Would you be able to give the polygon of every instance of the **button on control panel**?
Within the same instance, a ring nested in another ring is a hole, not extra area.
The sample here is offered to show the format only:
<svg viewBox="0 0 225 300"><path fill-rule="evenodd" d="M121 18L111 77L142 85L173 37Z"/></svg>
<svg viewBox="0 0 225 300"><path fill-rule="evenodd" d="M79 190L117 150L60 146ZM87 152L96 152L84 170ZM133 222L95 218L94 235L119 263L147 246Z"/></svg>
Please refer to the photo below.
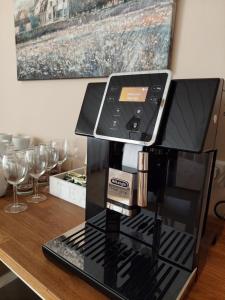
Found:
<svg viewBox="0 0 225 300"><path fill-rule="evenodd" d="M113 116L116 117L120 116L121 108L119 107L115 107L113 110Z"/></svg>
<svg viewBox="0 0 225 300"><path fill-rule="evenodd" d="M153 92L161 92L163 88L161 85L153 85L151 89Z"/></svg>
<svg viewBox="0 0 225 300"><path fill-rule="evenodd" d="M143 113L143 107L138 107L136 110L136 114L137 116L141 116Z"/></svg>
<svg viewBox="0 0 225 300"><path fill-rule="evenodd" d="M137 129L138 131L139 125L139 120L135 120L137 121L134 121L132 125L132 129L136 131Z"/></svg>
<svg viewBox="0 0 225 300"><path fill-rule="evenodd" d="M140 126L140 122L141 122L140 118L134 117L132 117L127 124L127 129L131 131L138 131Z"/></svg>
<svg viewBox="0 0 225 300"><path fill-rule="evenodd" d="M109 96L111 97L108 97L108 102L114 102L114 100L115 100L113 96Z"/></svg>
<svg viewBox="0 0 225 300"><path fill-rule="evenodd" d="M113 130L118 129L119 125L119 121L115 119L113 121L112 120L111 129L115 129Z"/></svg>
<svg viewBox="0 0 225 300"><path fill-rule="evenodd" d="M150 98L151 103L156 104L154 105L159 105L161 101L158 97L154 97Z"/></svg>

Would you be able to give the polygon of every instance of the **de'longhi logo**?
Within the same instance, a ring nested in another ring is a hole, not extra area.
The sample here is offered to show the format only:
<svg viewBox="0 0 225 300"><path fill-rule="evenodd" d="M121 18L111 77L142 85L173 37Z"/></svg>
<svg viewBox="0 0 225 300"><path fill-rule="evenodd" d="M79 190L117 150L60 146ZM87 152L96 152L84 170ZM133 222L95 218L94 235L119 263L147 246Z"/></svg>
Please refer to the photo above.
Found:
<svg viewBox="0 0 225 300"><path fill-rule="evenodd" d="M129 186L129 182L126 181L118 178L113 177L112 179L111 177L111 183L114 185L124 188L128 188Z"/></svg>

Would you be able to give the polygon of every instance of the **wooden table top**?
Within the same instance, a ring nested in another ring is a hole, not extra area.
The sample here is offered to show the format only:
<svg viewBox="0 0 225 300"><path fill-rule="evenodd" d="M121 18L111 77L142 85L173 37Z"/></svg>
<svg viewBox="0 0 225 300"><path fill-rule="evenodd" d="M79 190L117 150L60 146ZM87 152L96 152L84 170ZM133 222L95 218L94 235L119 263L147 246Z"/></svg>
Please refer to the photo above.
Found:
<svg viewBox="0 0 225 300"><path fill-rule="evenodd" d="M47 201L37 204L29 204L28 210L22 213L16 214L5 214L2 208L11 201L10 197L0 198L0 260L10 268L15 273L43 299L53 299L68 300L72 299L99 300L108 299L108 298L72 273L61 268L46 258L42 252L41 245L81 223L84 219L84 209L49 195ZM191 300L202 299L206 300L208 299L225 300L225 231L217 244L210 252L208 262L199 279L192 290L188 298Z"/></svg>
<svg viewBox="0 0 225 300"><path fill-rule="evenodd" d="M41 245L55 237L63 233L81 223L84 219L84 209L49 195L48 200L38 204L30 204L27 211L17 214L5 214L2 208L11 201L10 197L0 198L0 260L10 268L15 273L43 299L61 299L59 300L82 299L88 300L97 299L102 300L107 298L84 281L70 272L64 270L47 259L42 252Z"/></svg>

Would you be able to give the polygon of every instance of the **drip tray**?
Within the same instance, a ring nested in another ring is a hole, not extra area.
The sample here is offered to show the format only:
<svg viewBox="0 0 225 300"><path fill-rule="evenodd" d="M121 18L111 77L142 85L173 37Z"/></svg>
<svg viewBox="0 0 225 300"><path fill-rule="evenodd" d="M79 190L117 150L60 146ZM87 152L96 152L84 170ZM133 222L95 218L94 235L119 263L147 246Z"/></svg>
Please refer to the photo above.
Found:
<svg viewBox="0 0 225 300"><path fill-rule="evenodd" d="M91 283L99 288L112 297L119 299L139 299L143 300L152 299L169 299L167 300L177 299L180 292L192 273L161 258L155 253L152 247L146 244L132 238L121 232L114 234L106 235L104 231L88 223L84 223L57 238L48 242L43 246L43 250L46 255L56 258L84 277Z"/></svg>
<svg viewBox="0 0 225 300"><path fill-rule="evenodd" d="M171 262L172 264L176 264L180 267L191 271L193 267L193 262L195 242L194 236L186 232L179 231L173 227L163 224L162 225L160 239L160 248L159 253L160 257ZM120 221L120 231L131 237L139 240L142 242L152 246L153 242L154 216L154 214L150 211L144 209L138 214L132 218L125 216L121 216ZM104 211L100 213L92 218L88 220L88 223L101 230L106 231L106 209Z"/></svg>

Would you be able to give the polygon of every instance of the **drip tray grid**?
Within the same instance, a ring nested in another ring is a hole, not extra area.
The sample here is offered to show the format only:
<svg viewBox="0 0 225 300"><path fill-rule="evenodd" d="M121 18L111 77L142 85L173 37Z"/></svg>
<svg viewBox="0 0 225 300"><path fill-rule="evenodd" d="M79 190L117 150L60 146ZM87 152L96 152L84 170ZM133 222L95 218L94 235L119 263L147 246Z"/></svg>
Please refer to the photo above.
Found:
<svg viewBox="0 0 225 300"><path fill-rule="evenodd" d="M43 246L43 250L46 255L56 258L84 277L94 285L99 287L112 297L119 299L139 299L143 300L152 299L156 300L161 299L176 299L180 291L189 277L191 273L160 258L151 247L139 241L133 239L121 232L113 235L105 234L105 232L88 223L84 223L57 238L48 242Z"/></svg>
<svg viewBox="0 0 225 300"><path fill-rule="evenodd" d="M182 232L177 230L170 226L162 224L161 234L160 241L160 247L159 254L162 259L165 259L181 267L191 271L193 267L193 257L195 242L194 236L186 232ZM153 242L153 236L154 216L152 212L146 210L142 210L139 214L132 218L122 216L120 222L120 231L133 237L151 246ZM87 221L94 226L104 231L106 227L106 211L104 211Z"/></svg>

